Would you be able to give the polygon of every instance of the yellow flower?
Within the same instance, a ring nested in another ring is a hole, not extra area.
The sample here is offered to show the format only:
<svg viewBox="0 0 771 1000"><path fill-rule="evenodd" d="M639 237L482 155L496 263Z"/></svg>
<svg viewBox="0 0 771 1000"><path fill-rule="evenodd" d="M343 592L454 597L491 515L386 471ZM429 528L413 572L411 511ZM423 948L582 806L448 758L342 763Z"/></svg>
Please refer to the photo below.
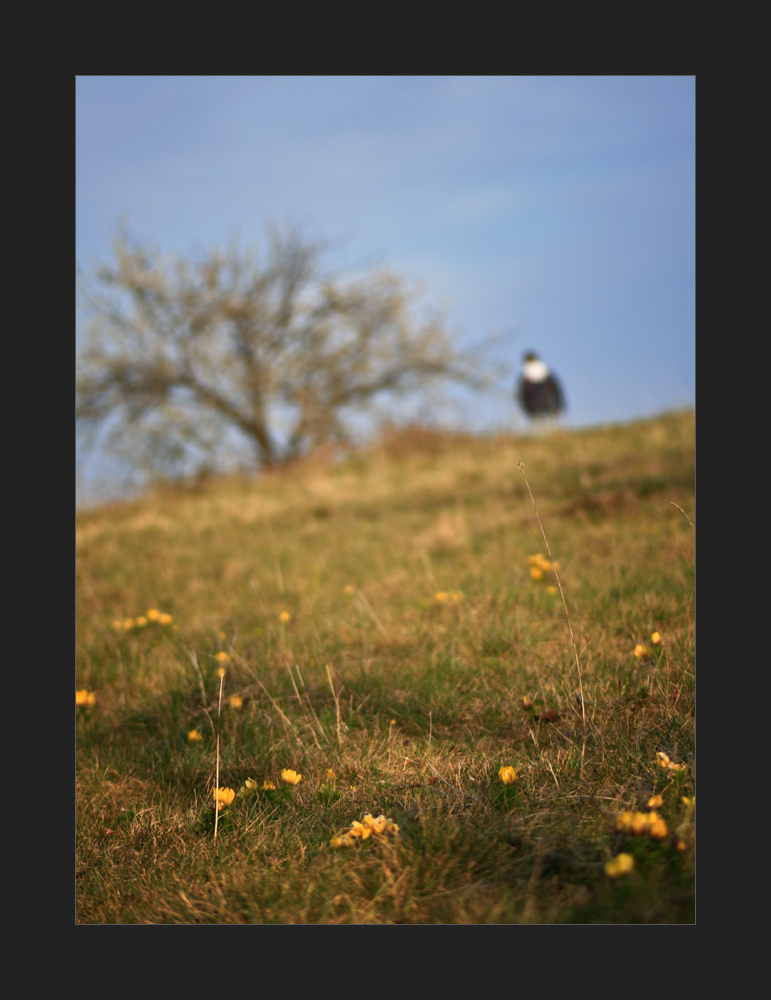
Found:
<svg viewBox="0 0 771 1000"><path fill-rule="evenodd" d="M667 768L671 762L667 754L663 752L656 752L657 759L659 766L663 768Z"/></svg>
<svg viewBox="0 0 771 1000"><path fill-rule="evenodd" d="M302 780L302 776L292 769L283 769L281 775L281 779L288 784L297 785Z"/></svg>
<svg viewBox="0 0 771 1000"><path fill-rule="evenodd" d="M436 592L434 600L440 603L446 602L448 598L448 594L445 592Z"/></svg>
<svg viewBox="0 0 771 1000"><path fill-rule="evenodd" d="M650 823L648 832L650 836L656 839L663 839L668 836L669 832L666 822L663 819L659 818Z"/></svg>
<svg viewBox="0 0 771 1000"><path fill-rule="evenodd" d="M369 838L373 832L371 827L360 822L354 820L348 835L354 837L359 837L363 840Z"/></svg>
<svg viewBox="0 0 771 1000"><path fill-rule="evenodd" d="M144 628L148 623L147 619L143 616L139 616L136 620L136 626L139 628Z"/></svg>
<svg viewBox="0 0 771 1000"><path fill-rule="evenodd" d="M661 643L661 637L660 633L656 631L651 634L651 642L656 645Z"/></svg>
<svg viewBox="0 0 771 1000"><path fill-rule="evenodd" d="M228 654L223 651L221 651L214 655L214 660L222 664L229 662L230 658Z"/></svg>
<svg viewBox="0 0 771 1000"><path fill-rule="evenodd" d="M498 776L501 782L506 785L512 785L517 779L515 768L512 766L501 766L499 769Z"/></svg>
<svg viewBox="0 0 771 1000"><path fill-rule="evenodd" d="M683 796L682 801L689 809L695 807L695 796L691 797L691 798Z"/></svg>
<svg viewBox="0 0 771 1000"><path fill-rule="evenodd" d="M328 779L332 779L335 777L335 773L332 769L328 769L326 772L326 776Z"/></svg>
<svg viewBox="0 0 771 1000"><path fill-rule="evenodd" d="M615 827L617 831L623 831L629 828L633 817L633 813L629 811L624 811L617 816L615 823Z"/></svg>
<svg viewBox="0 0 771 1000"><path fill-rule="evenodd" d="M96 697L94 692L89 692L86 688L81 690L76 690L76 705L85 705L90 706L95 705Z"/></svg>
<svg viewBox="0 0 771 1000"><path fill-rule="evenodd" d="M229 700L230 707L236 709L240 709L243 705L243 697L236 695L232 695Z"/></svg>
<svg viewBox="0 0 771 1000"><path fill-rule="evenodd" d="M164 625L168 625L172 623L172 616L166 613L164 613L159 615L158 620L159 624Z"/></svg>
<svg viewBox="0 0 771 1000"><path fill-rule="evenodd" d="M235 792L233 789L226 787L222 787L213 790L213 795L216 805L218 811L230 805L233 801L235 797Z"/></svg>
<svg viewBox="0 0 771 1000"><path fill-rule="evenodd" d="M284 624L289 622L291 619L291 615L288 611L284 610L279 613L279 621Z"/></svg>
<svg viewBox="0 0 771 1000"><path fill-rule="evenodd" d="M533 699L526 695L522 697L522 705L525 710L528 710L532 708L534 703Z"/></svg>
<svg viewBox="0 0 771 1000"><path fill-rule="evenodd" d="M543 570L538 566L533 565L530 569L530 575L533 580L540 580L543 576Z"/></svg>
<svg viewBox="0 0 771 1000"><path fill-rule="evenodd" d="M688 843L686 839L681 837L677 841L675 846L678 851L683 852L688 849Z"/></svg>
<svg viewBox="0 0 771 1000"><path fill-rule="evenodd" d="M127 631L133 628L135 623L133 619L128 618L123 621L123 629Z"/></svg>
<svg viewBox="0 0 771 1000"><path fill-rule="evenodd" d="M159 610L155 609L151 609L147 611L146 617L149 621L153 622L158 620L160 616Z"/></svg>
<svg viewBox="0 0 771 1000"><path fill-rule="evenodd" d="M605 865L605 874L609 877L614 878L632 871L634 866L634 858L629 854L625 853L621 853L609 861Z"/></svg>
<svg viewBox="0 0 771 1000"><path fill-rule="evenodd" d="M266 780L263 782L262 791L269 791L276 790L276 785L272 781Z"/></svg>
<svg viewBox="0 0 771 1000"><path fill-rule="evenodd" d="M330 841L331 846L336 849L343 847L353 846L355 841L349 834L343 834L345 835L333 837Z"/></svg>
<svg viewBox="0 0 771 1000"><path fill-rule="evenodd" d="M224 668L225 667L220 667L217 671L217 676L221 678L224 678L226 672Z"/></svg>
<svg viewBox="0 0 771 1000"><path fill-rule="evenodd" d="M192 743L200 742L204 739L201 734L198 730L194 729L189 731L187 737L189 742Z"/></svg>
<svg viewBox="0 0 771 1000"><path fill-rule="evenodd" d="M557 587L553 585L549 585L546 589L547 593L551 595L556 595L557 591Z"/></svg>
<svg viewBox="0 0 771 1000"><path fill-rule="evenodd" d="M343 591L347 596L353 596L355 589L351 584L344 586Z"/></svg>
<svg viewBox="0 0 771 1000"><path fill-rule="evenodd" d="M628 827L628 831L633 835L638 836L645 834L648 830L650 823L649 816L641 812L634 812Z"/></svg>
<svg viewBox="0 0 771 1000"><path fill-rule="evenodd" d="M244 797L254 793L257 789L257 783L252 779L248 777L245 781L243 786L239 789L238 796L240 797Z"/></svg>
<svg viewBox="0 0 771 1000"><path fill-rule="evenodd" d="M640 658L646 657L650 655L650 648L642 644L638 644L635 646L634 653L635 657Z"/></svg>
<svg viewBox="0 0 771 1000"><path fill-rule="evenodd" d="M658 808L663 805L663 797L661 794L657 794L648 799L647 806L652 809Z"/></svg>
<svg viewBox="0 0 771 1000"><path fill-rule="evenodd" d="M111 628L116 631L122 630L123 626L121 620L113 620L111 624Z"/></svg>

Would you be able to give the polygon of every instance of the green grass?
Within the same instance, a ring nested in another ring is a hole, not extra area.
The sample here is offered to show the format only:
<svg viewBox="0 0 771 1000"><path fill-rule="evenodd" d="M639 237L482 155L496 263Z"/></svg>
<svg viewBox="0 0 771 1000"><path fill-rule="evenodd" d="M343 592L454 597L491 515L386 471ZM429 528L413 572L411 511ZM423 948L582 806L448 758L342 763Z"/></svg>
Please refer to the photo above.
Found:
<svg viewBox="0 0 771 1000"><path fill-rule="evenodd" d="M336 465L314 460L262 478L213 481L83 513L77 517L77 687L96 693L96 704L77 708L77 914L79 922L200 922L609 923L692 922L694 918L694 829L683 796L694 796L694 530L673 502L694 518L694 413L685 411L627 425L558 433L546 438L477 438L412 428ZM246 779L279 782L283 767L304 775L298 787L240 798L220 814L215 842L213 804L220 650L228 653L220 731L220 785L238 790ZM560 597L546 591L555 580L531 581L527 556L546 551L518 461L522 461L563 583L581 665L587 716L584 729L575 658ZM614 819L620 811L645 809L651 795L662 790L668 836L660 840L617 833ZM367 813L382 813L397 821L401 832L334 850L329 840ZM173 616L173 623L115 632L111 622L141 615L151 607ZM634 871L614 879L605 876L604 863L621 851L634 855ZM675 774L656 766L658 750L687 767ZM506 788L497 778L500 765L514 765L519 781ZM656 630L663 638L647 659L633 656ZM461 592L459 603L436 601L437 592ZM192 728L204 739L189 743Z"/></svg>

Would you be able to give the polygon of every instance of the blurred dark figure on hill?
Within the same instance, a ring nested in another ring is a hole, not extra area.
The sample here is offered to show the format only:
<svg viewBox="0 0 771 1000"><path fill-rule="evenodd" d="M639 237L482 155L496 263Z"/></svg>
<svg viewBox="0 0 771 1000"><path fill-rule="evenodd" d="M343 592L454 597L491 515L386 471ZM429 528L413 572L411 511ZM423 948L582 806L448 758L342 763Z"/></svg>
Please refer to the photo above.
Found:
<svg viewBox="0 0 771 1000"><path fill-rule="evenodd" d="M519 403L532 422L534 428L543 428L551 426L554 418L565 409L565 397L560 383L536 353L529 351L523 357L523 369L516 388L516 397Z"/></svg>

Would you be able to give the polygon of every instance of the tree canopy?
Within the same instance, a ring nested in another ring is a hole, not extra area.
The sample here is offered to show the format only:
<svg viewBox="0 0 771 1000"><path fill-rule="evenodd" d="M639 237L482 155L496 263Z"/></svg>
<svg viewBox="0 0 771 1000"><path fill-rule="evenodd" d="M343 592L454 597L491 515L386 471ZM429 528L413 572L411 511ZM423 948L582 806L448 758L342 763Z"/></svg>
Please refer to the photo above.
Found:
<svg viewBox="0 0 771 1000"><path fill-rule="evenodd" d="M439 313L418 326L408 309L414 296L399 276L386 269L372 269L350 280L323 268L327 247L292 228L282 231L269 227L267 254L262 264L254 253L234 245L225 253L215 248L196 261L166 257L137 243L122 228L115 233L113 265L102 265L80 285L90 317L77 358L76 419L80 432L106 430L108 443L146 471L169 476L202 469L218 470L225 450L240 447L250 466L268 468L282 465L322 444L349 442L352 415L368 409L385 394L404 396L437 380L451 379L477 386L483 383L474 359L457 351Z"/></svg>

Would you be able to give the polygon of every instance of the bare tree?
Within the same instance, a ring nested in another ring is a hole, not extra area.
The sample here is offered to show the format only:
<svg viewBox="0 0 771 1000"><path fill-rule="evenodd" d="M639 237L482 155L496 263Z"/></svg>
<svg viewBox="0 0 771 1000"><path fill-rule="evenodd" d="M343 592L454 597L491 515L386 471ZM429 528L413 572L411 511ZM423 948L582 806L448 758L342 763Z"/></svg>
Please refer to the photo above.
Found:
<svg viewBox="0 0 771 1000"><path fill-rule="evenodd" d="M252 253L232 246L226 255L215 249L197 263L181 259L166 260L132 240L119 228L114 241L115 266L102 266L80 286L91 317L77 361L76 420L81 433L107 428L109 442L145 469L168 476L198 468L217 469L229 440L249 444L251 466L279 466L325 442L348 442L350 417L385 394L403 395L424 387L432 380L448 378L479 386L482 382L476 362L456 350L438 314L417 328L408 309L411 298L400 278L387 270L374 270L353 281L321 270L326 245L306 239L298 230L268 229L268 257L261 267Z"/></svg>

